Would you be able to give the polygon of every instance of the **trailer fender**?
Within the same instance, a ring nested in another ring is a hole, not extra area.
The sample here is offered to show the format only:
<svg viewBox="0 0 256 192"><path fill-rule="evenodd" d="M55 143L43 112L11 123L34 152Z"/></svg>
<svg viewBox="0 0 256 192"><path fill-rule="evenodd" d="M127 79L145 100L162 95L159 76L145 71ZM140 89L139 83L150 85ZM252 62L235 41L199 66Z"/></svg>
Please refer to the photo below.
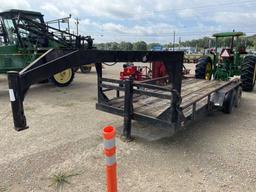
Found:
<svg viewBox="0 0 256 192"><path fill-rule="evenodd" d="M213 102L214 106L218 107L222 107L223 105L226 93L221 91L219 91L214 93L213 93L211 97L211 102Z"/></svg>
<svg viewBox="0 0 256 192"><path fill-rule="evenodd" d="M223 107L224 102L227 97L227 94L232 91L234 90L236 93L236 91L240 86L240 82L234 82L230 84L215 92L211 95L211 101L214 105L216 107ZM242 99L240 98L239 98L240 100Z"/></svg>

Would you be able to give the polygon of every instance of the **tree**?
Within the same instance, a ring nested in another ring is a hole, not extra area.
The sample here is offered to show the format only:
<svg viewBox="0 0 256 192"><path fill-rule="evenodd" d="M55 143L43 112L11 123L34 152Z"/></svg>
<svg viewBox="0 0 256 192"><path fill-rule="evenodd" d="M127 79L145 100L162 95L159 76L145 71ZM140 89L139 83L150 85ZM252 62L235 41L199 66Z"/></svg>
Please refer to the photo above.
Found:
<svg viewBox="0 0 256 192"><path fill-rule="evenodd" d="M133 45L133 50L138 51L146 51L147 50L147 46L146 42L142 41L137 41L139 42L135 42Z"/></svg>
<svg viewBox="0 0 256 192"><path fill-rule="evenodd" d="M143 51L150 50L155 46L163 46L164 48L172 50L173 47L172 43L167 43L169 44L162 45L159 43L151 43L147 45L147 43L143 41L139 41L134 43L123 41L119 43L115 42L101 43L94 45L100 50L118 50L129 51L133 50L138 51ZM181 46L188 47L193 47L198 49L199 50L210 47L215 47L215 40L214 38L204 37L204 38L189 40L190 41L181 42ZM256 35L251 35L253 36L244 37L240 37L240 44L242 45L246 45L247 48L252 48L256 49ZM223 47L230 46L231 42L231 38L219 38L218 45L219 47ZM178 43L173 46L177 47Z"/></svg>
<svg viewBox="0 0 256 192"><path fill-rule="evenodd" d="M106 44L105 42L105 50L111 50L112 44L111 42L107 42Z"/></svg>
<svg viewBox="0 0 256 192"><path fill-rule="evenodd" d="M96 44L96 48L99 50L104 50L105 48L105 44L103 43L98 43L100 44Z"/></svg>
<svg viewBox="0 0 256 192"><path fill-rule="evenodd" d="M125 42L124 41L120 42L119 46L120 50L127 51L132 51L133 49L133 44L129 42Z"/></svg>
<svg viewBox="0 0 256 192"><path fill-rule="evenodd" d="M254 39L253 40L254 49L256 50L256 38Z"/></svg>
<svg viewBox="0 0 256 192"><path fill-rule="evenodd" d="M159 43L151 43L147 45L147 49L150 50L154 49L156 47L161 47L163 46Z"/></svg>
<svg viewBox="0 0 256 192"><path fill-rule="evenodd" d="M110 50L119 50L119 44L115 42L112 42L111 45Z"/></svg>

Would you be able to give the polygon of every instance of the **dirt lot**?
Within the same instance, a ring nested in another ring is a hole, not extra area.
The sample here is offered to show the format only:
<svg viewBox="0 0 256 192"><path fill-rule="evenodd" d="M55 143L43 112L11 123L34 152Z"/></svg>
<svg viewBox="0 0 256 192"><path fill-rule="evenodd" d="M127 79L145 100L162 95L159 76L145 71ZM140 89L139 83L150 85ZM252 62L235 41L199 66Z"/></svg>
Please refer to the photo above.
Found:
<svg viewBox="0 0 256 192"><path fill-rule="evenodd" d="M104 158L102 150L101 128L110 124L120 129L122 125L122 118L95 110L96 96L96 74L93 72L87 75L77 74L74 83L68 88L57 88L50 84L36 85L29 92L25 101L25 111L30 128L22 132L16 132L13 128L6 80L5 76L0 76L0 191L27 192L37 192L56 191L48 178L60 172L75 173L80 174L70 179L71 184L65 186L64 191L81 192L87 191L96 192L105 191ZM171 137L168 131L151 128L146 129L137 124L134 129L139 130L135 141L126 143L117 138L118 182L119 191L126 192L166 192L179 191L183 192L193 191L197 192L210 191L236 192L256 191L256 91L243 94L242 106L231 115L225 115L219 112L198 121L183 132ZM105 74L118 76L118 68L105 68Z"/></svg>

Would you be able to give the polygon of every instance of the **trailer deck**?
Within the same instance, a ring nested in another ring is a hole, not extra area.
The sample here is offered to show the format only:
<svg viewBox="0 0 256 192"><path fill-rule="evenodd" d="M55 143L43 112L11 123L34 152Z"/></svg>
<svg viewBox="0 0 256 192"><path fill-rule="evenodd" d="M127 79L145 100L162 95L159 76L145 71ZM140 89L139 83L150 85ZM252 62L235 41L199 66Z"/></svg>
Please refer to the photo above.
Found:
<svg viewBox="0 0 256 192"><path fill-rule="evenodd" d="M180 106L183 110L186 117L192 114L192 110L187 106L191 106L194 103L200 100L198 104L197 109L201 108L203 105L207 104L207 96L224 86L230 84L230 82L220 81L209 81L191 78L182 80L182 85L181 94L182 102ZM133 107L134 113L141 113L150 116L157 117L169 107L171 103L171 98L170 100L158 98L156 97L138 94L133 94ZM124 110L124 96L118 97L109 100L108 104L113 107ZM166 89L166 91L160 90L152 90L153 93L165 94L171 96L170 86L161 86Z"/></svg>
<svg viewBox="0 0 256 192"><path fill-rule="evenodd" d="M239 78L235 78L229 81L205 80L190 78L183 79L181 85L181 92L179 96L177 92L172 92L172 84L164 85L159 85L156 83L169 77L164 77L160 79L147 80L140 82L133 81L132 79L128 79L125 81L114 80L114 79L101 78L99 87L103 88L102 92L106 96L101 98L95 107L100 110L122 116L124 116L124 129L123 133L127 138L131 138L131 120L146 121L152 124L160 124L167 128L172 128L176 131L198 118L198 117L218 108L221 108L226 94L231 90L236 90L240 84ZM177 93L178 98L173 102L174 93ZM172 114L175 109L177 113L177 117ZM116 94L108 94L112 91L116 91ZM176 104L176 108L172 107L174 102ZM220 99L223 101L219 104ZM127 121L129 122L127 126Z"/></svg>

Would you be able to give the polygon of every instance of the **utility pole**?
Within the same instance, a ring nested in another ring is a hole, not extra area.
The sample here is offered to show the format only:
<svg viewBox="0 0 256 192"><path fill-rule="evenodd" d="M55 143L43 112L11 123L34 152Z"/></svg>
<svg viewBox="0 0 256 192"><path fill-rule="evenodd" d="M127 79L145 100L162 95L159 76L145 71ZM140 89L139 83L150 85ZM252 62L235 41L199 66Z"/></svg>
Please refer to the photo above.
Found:
<svg viewBox="0 0 256 192"><path fill-rule="evenodd" d="M70 19L72 16L73 15L69 14L68 20L67 24L68 22L68 31L70 34Z"/></svg>
<svg viewBox="0 0 256 192"><path fill-rule="evenodd" d="M77 21L75 21L76 27L76 31L78 37L79 34L79 26L78 28L79 23L79 19L78 18L74 19Z"/></svg>
<svg viewBox="0 0 256 192"><path fill-rule="evenodd" d="M173 37L173 51L175 51L175 35L176 35L174 30Z"/></svg>
<svg viewBox="0 0 256 192"><path fill-rule="evenodd" d="M181 47L181 37L179 37L179 51Z"/></svg>

